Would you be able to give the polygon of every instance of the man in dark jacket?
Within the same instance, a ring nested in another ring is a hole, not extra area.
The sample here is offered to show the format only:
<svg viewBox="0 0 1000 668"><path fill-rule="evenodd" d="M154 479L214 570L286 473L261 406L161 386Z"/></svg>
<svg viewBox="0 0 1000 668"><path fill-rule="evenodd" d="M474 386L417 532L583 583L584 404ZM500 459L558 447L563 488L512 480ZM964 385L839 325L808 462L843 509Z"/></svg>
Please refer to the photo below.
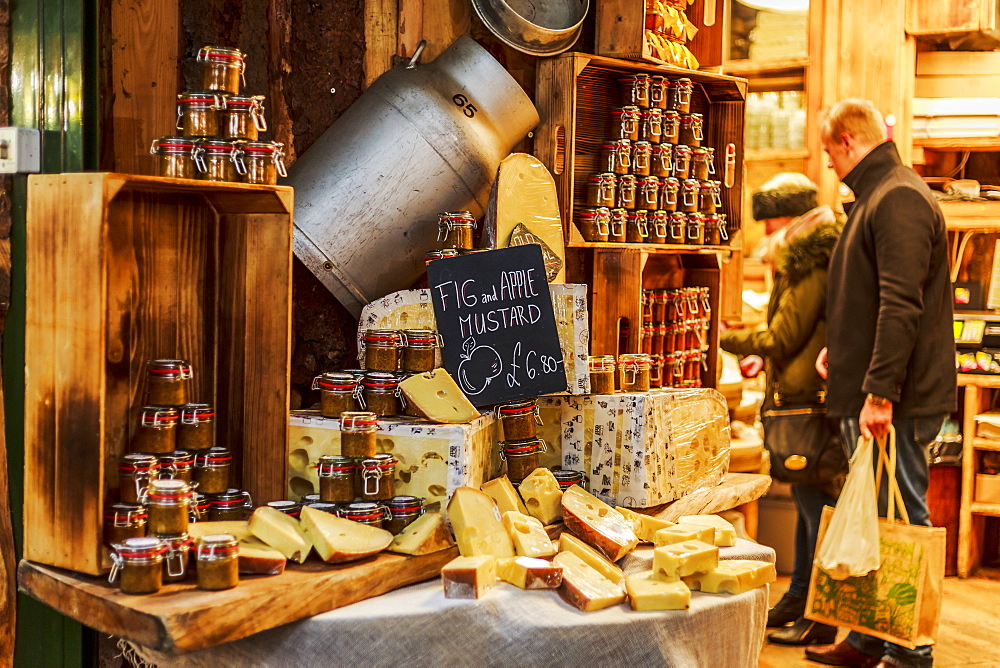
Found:
<svg viewBox="0 0 1000 668"><path fill-rule="evenodd" d="M902 164L894 144L884 140L884 120L869 101L843 100L830 109L822 125L822 143L834 171L854 193L855 203L846 207L849 217L830 262L827 307L827 347L817 361L818 368L828 369L828 414L839 417L845 442L852 451L859 435L879 437L895 427L898 456L896 475L911 524L930 526L926 496L928 477L925 450L956 403L956 380L947 238L943 216L928 187L914 171ZM832 665L861 666L932 666L930 645L911 650L854 632L841 644L805 650L809 659ZM886 484L880 488L880 509L884 515Z"/></svg>

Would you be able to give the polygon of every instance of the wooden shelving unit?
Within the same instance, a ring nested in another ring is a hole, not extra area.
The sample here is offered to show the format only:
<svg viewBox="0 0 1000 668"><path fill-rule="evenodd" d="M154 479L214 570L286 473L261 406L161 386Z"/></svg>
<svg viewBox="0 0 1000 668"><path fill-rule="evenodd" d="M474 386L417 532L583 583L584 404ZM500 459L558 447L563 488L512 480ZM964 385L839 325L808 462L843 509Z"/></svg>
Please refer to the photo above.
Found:
<svg viewBox="0 0 1000 668"><path fill-rule="evenodd" d="M1000 390L1000 375L958 374L958 384L964 391L962 479L957 564L958 576L965 578L973 574L980 565L985 517L1000 517L1000 504L977 502L975 498L975 478L979 461L979 453L986 451L1000 451L1000 439L977 438L975 416L990 407L996 391Z"/></svg>
<svg viewBox="0 0 1000 668"><path fill-rule="evenodd" d="M927 150L950 151L1000 151L1000 137L974 138L939 138L917 137L912 139L913 146Z"/></svg>

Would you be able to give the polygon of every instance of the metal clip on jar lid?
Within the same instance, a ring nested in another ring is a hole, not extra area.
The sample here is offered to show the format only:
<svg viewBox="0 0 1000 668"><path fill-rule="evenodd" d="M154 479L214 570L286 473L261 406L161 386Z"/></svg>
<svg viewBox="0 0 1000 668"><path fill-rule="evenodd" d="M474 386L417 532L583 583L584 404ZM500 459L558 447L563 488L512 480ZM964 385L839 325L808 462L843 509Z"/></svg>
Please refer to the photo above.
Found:
<svg viewBox="0 0 1000 668"><path fill-rule="evenodd" d="M181 467L194 465L194 454L184 450L177 450L170 453L161 454L158 457L160 468L164 468L181 466Z"/></svg>
<svg viewBox="0 0 1000 668"><path fill-rule="evenodd" d="M184 360L172 359L158 359L146 361L146 369L148 374L155 377L168 380L179 379L189 379L193 377L192 367L189 362Z"/></svg>
<svg viewBox="0 0 1000 668"><path fill-rule="evenodd" d="M124 527L139 521L145 521L148 516L145 508L140 504L120 503L106 505L104 513L104 518L116 527Z"/></svg>
<svg viewBox="0 0 1000 668"><path fill-rule="evenodd" d="M339 515L343 518L358 522L374 522L384 519L388 514L388 510L385 505L369 502L359 502L350 504L340 509Z"/></svg>
<svg viewBox="0 0 1000 668"><path fill-rule="evenodd" d="M542 425L537 404L535 399L529 399L527 400L507 403L496 406L496 416L501 419L505 418L520 417L530 414L534 414L537 424Z"/></svg>
<svg viewBox="0 0 1000 668"><path fill-rule="evenodd" d="M265 505L279 511L284 514L295 517L299 517L301 510L301 504L295 501L289 500L268 501Z"/></svg>
<svg viewBox="0 0 1000 668"><path fill-rule="evenodd" d="M602 356L588 356L588 367L590 372L614 371L615 367L615 357L608 355Z"/></svg>
<svg viewBox="0 0 1000 668"><path fill-rule="evenodd" d="M120 472L127 473L141 473L149 474L159 468L157 455L144 453L130 453L122 456L119 461L118 468Z"/></svg>
<svg viewBox="0 0 1000 668"><path fill-rule="evenodd" d="M366 432L377 431L378 424L376 414L372 412L362 411L350 411L341 413L341 431L356 432ZM398 381L393 374L374 374L367 374L363 384L370 387L394 387L398 386ZM368 382L369 376L387 376L393 379L395 383L382 383L381 379L377 378L370 383Z"/></svg>
<svg viewBox="0 0 1000 668"><path fill-rule="evenodd" d="M401 338L404 346L412 348L438 348L443 347L443 339L436 331L428 329L408 329L400 331Z"/></svg>
<svg viewBox="0 0 1000 668"><path fill-rule="evenodd" d="M391 473L397 462L394 456L387 453L380 453L371 458L365 458L361 460L360 465L364 488L364 494L369 495L373 495L379 493L381 476L386 473Z"/></svg>
<svg viewBox="0 0 1000 668"><path fill-rule="evenodd" d="M233 488L229 488L224 492L204 496L205 500L212 506L222 509L232 509L240 507L252 508L252 500L249 492Z"/></svg>
<svg viewBox="0 0 1000 668"><path fill-rule="evenodd" d="M585 477L583 472L579 471L569 470L553 470L552 473L559 485L561 490L565 492L569 487L575 484L582 485Z"/></svg>
<svg viewBox="0 0 1000 668"><path fill-rule="evenodd" d="M424 499L413 496L402 495L393 497L385 503L392 517L408 515L421 514L424 509Z"/></svg>
<svg viewBox="0 0 1000 668"><path fill-rule="evenodd" d="M175 427L179 421L180 413L176 408L165 406L144 406L140 414L140 424L144 427L150 427L156 429L162 429Z"/></svg>
<svg viewBox="0 0 1000 668"><path fill-rule="evenodd" d="M112 555L113 565L108 577L108 582L114 582L124 563L128 562L151 563L161 562L164 554L169 550L168 546L158 537L148 536L129 538L120 543L112 544L113 551Z"/></svg>
<svg viewBox="0 0 1000 668"><path fill-rule="evenodd" d="M180 420L182 424L194 425L213 422L215 419L215 413L214 409L210 404L198 403L190 403L181 407L180 412Z"/></svg>
<svg viewBox="0 0 1000 668"><path fill-rule="evenodd" d="M215 446L202 453L195 453L195 466L203 468L220 468L231 464L232 460L232 456L228 449L220 446Z"/></svg>
<svg viewBox="0 0 1000 668"><path fill-rule="evenodd" d="M540 438L533 438L520 440L502 441L499 443L500 449L500 458L505 461L508 456L519 456L546 452L547 448L544 440Z"/></svg>
<svg viewBox="0 0 1000 668"><path fill-rule="evenodd" d="M209 534L199 538L196 545L196 554L197 558L203 560L207 559L224 558L237 553L238 549L238 543L236 538L230 534Z"/></svg>
<svg viewBox="0 0 1000 668"><path fill-rule="evenodd" d="M326 455L320 457L317 467L319 477L344 477L353 475L358 467L353 459L348 457L332 455Z"/></svg>
<svg viewBox="0 0 1000 668"><path fill-rule="evenodd" d="M200 142L189 137L177 136L167 136L152 140L150 149L150 153L154 155L162 154L166 155L171 154L179 155L190 154L193 159L195 154L200 151ZM147 361L147 365L151 363Z"/></svg>
<svg viewBox="0 0 1000 668"><path fill-rule="evenodd" d="M619 356L619 365L624 369L632 366L632 370L642 370L649 369L651 365L651 358L649 354L635 353L628 353Z"/></svg>
<svg viewBox="0 0 1000 668"><path fill-rule="evenodd" d="M396 330L382 329L366 329L361 338L363 346L392 347L402 347L402 342L400 332Z"/></svg>
<svg viewBox="0 0 1000 668"><path fill-rule="evenodd" d="M287 177L287 173L284 161L283 143L265 141L261 142L248 141L244 142L240 142L236 145L239 150L242 150L247 158L262 157L265 159L270 159L276 166L278 175L283 178Z"/></svg>
<svg viewBox="0 0 1000 668"><path fill-rule="evenodd" d="M267 130L266 120L264 116L264 109L263 104L265 97L261 95L252 96L234 95L224 95L225 107L231 111L241 111L250 113L258 130L262 132Z"/></svg>
<svg viewBox="0 0 1000 668"><path fill-rule="evenodd" d="M358 383L358 379L352 374L344 372L325 372L313 379L312 389L316 390L329 391L337 393L352 393L356 390Z"/></svg>
<svg viewBox="0 0 1000 668"><path fill-rule="evenodd" d="M459 253L458 249L450 248L446 248L444 249L438 249L427 251L425 254L425 262L430 262L436 260L457 257Z"/></svg>

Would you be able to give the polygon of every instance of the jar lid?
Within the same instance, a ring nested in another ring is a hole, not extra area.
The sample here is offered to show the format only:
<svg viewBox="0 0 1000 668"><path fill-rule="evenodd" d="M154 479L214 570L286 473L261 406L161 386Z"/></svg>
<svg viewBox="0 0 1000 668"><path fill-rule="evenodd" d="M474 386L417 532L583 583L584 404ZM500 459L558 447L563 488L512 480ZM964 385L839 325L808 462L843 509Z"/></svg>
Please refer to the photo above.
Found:
<svg viewBox="0 0 1000 668"><path fill-rule="evenodd" d="M658 144L652 145L651 143L651 152L654 153L659 152L672 153L673 149L673 145L669 144ZM663 178L669 178L668 176Z"/></svg>
<svg viewBox="0 0 1000 668"><path fill-rule="evenodd" d="M588 176L588 181L611 181L615 180L616 176L615 174L608 172L604 173L599 173Z"/></svg>
<svg viewBox="0 0 1000 668"><path fill-rule="evenodd" d="M181 407L180 412L180 418L182 423L187 424L196 424L202 422L210 422L214 420L215 416L214 408L210 404L196 403L189 403Z"/></svg>
<svg viewBox="0 0 1000 668"><path fill-rule="evenodd" d="M245 58L245 54L236 48L220 47L207 45L201 48L197 56L197 61L205 61L209 60L223 62L242 62Z"/></svg>
<svg viewBox="0 0 1000 668"><path fill-rule="evenodd" d="M445 248L443 249L439 249L427 251L425 254L425 261L429 261L459 256L458 249L450 248Z"/></svg>
<svg viewBox="0 0 1000 668"><path fill-rule="evenodd" d="M162 152L167 153L190 153L200 145L200 143L188 137L176 136L168 136L153 140L150 151L152 153Z"/></svg>
<svg viewBox="0 0 1000 668"><path fill-rule="evenodd" d="M653 106L652 108L642 110L641 114L643 117L662 116L662 110Z"/></svg>
<svg viewBox="0 0 1000 668"><path fill-rule="evenodd" d="M244 95L228 94L223 96L228 107L244 107L249 108L261 105L266 98L262 95Z"/></svg>
<svg viewBox="0 0 1000 668"><path fill-rule="evenodd" d="M337 455L325 455L320 457L317 466L318 468L323 469L330 468L334 470L352 470L358 467L354 458Z"/></svg>
<svg viewBox="0 0 1000 668"><path fill-rule="evenodd" d="M562 469L564 470L552 470L551 472L558 483L562 491L564 491L574 484L582 484L584 480L584 474L582 471L568 470Z"/></svg>
<svg viewBox="0 0 1000 668"><path fill-rule="evenodd" d="M167 552L168 547L159 537L147 536L145 537L137 537L125 539L122 543L113 546L118 554L124 558L131 558L135 559L152 558L160 557Z"/></svg>
<svg viewBox="0 0 1000 668"><path fill-rule="evenodd" d="M664 177L661 182L666 187L674 188L678 188L680 183L679 179L672 177Z"/></svg>
<svg viewBox="0 0 1000 668"><path fill-rule="evenodd" d="M679 144L675 145L673 149L674 153L684 153L691 154L692 148L686 145Z"/></svg>
<svg viewBox="0 0 1000 668"><path fill-rule="evenodd" d="M532 414L537 411L537 406L535 398L526 400L513 402L498 405L496 411L498 416L502 418Z"/></svg>
<svg viewBox="0 0 1000 668"><path fill-rule="evenodd" d="M151 480L149 484L149 496L154 498L161 497L172 497L181 496L189 493L191 489L190 485L185 481L176 479L158 479L156 480Z"/></svg>
<svg viewBox="0 0 1000 668"><path fill-rule="evenodd" d="M214 447L207 450L207 451L195 453L195 466L200 467L220 467L231 463L232 459L232 455L227 449L220 447Z"/></svg>
<svg viewBox="0 0 1000 668"><path fill-rule="evenodd" d="M589 356L588 361L589 370L600 371L613 371L615 367L615 357L608 355L602 356Z"/></svg>
<svg viewBox="0 0 1000 668"><path fill-rule="evenodd" d="M621 183L636 183L636 177L630 174L626 174L618 176L618 181Z"/></svg>
<svg viewBox="0 0 1000 668"><path fill-rule="evenodd" d="M339 514L339 508L338 504L327 502L317 501L304 504L305 506L335 515Z"/></svg>
<svg viewBox="0 0 1000 668"><path fill-rule="evenodd" d="M354 390L358 384L357 378L352 374L344 372L325 372L314 379L313 389L328 390L334 391L341 390Z"/></svg>
<svg viewBox="0 0 1000 668"><path fill-rule="evenodd" d="M362 411L349 411L341 413L340 419L342 430L351 431L365 431L372 430L377 428L377 416L374 412ZM386 388L391 385L384 385Z"/></svg>
<svg viewBox="0 0 1000 668"><path fill-rule="evenodd" d="M637 353L627 353L619 356L619 363L622 365L649 365L651 361L649 354Z"/></svg>
<svg viewBox="0 0 1000 668"><path fill-rule="evenodd" d="M530 439L524 439L504 441L500 441L499 445L502 452L505 456L531 454L544 451L544 442L539 438L532 438Z"/></svg>
<svg viewBox="0 0 1000 668"><path fill-rule="evenodd" d="M711 182L707 181L703 181L699 183L699 189L704 190L710 191L718 187Z"/></svg>
<svg viewBox="0 0 1000 668"><path fill-rule="evenodd" d="M633 143L633 149L645 150L649 149L650 151L653 147L653 143L643 140L641 141L637 141Z"/></svg>
<svg viewBox="0 0 1000 668"><path fill-rule="evenodd" d="M439 220L452 219L475 221L475 218L470 211L457 211L455 212L443 212L438 214Z"/></svg>
<svg viewBox="0 0 1000 668"><path fill-rule="evenodd" d="M170 379L176 377L187 379L192 377L193 373L190 363L184 360L170 359L147 360L146 365L147 373L152 376Z"/></svg>
<svg viewBox="0 0 1000 668"><path fill-rule="evenodd" d="M647 176L642 178L643 184L650 184L654 185L659 186L660 180L658 176L650 175L652 176Z"/></svg>
<svg viewBox="0 0 1000 668"><path fill-rule="evenodd" d="M273 508L284 514L292 516L299 516L301 509L301 504L295 501L289 500L280 500L276 501L271 501L266 503L266 506Z"/></svg>
<svg viewBox="0 0 1000 668"><path fill-rule="evenodd" d="M618 115L627 114L640 113L640 108L637 106L631 105L627 105L619 108L614 108L611 112L612 115Z"/></svg>
<svg viewBox="0 0 1000 668"><path fill-rule="evenodd" d="M367 372L360 383L367 388L396 388L400 381L399 377L395 374L386 372Z"/></svg>
<svg viewBox="0 0 1000 668"><path fill-rule="evenodd" d="M198 556L209 556L213 555L226 556L237 551L237 539L231 534L221 533L219 534L209 534L198 538L196 549Z"/></svg>
<svg viewBox="0 0 1000 668"><path fill-rule="evenodd" d="M360 463L361 468L366 469L378 468L384 470L390 470L397 464L397 460L393 455L386 453L380 453L370 458L363 458Z"/></svg>
<svg viewBox="0 0 1000 668"><path fill-rule="evenodd" d="M236 489L228 489L224 492L204 496L208 503L213 506L227 507L237 505L246 505L248 502L248 496L244 491Z"/></svg>
<svg viewBox="0 0 1000 668"><path fill-rule="evenodd" d="M135 521L147 519L147 513L144 506L140 504L122 503L116 503L105 506L104 515L105 519L116 522L123 521Z"/></svg>
<svg viewBox="0 0 1000 668"><path fill-rule="evenodd" d="M239 142L239 146L244 152L258 154L271 154L276 152L280 152L283 147L283 143L279 142L265 141L246 141Z"/></svg>
<svg viewBox="0 0 1000 668"><path fill-rule="evenodd" d="M185 450L177 450L170 453L162 454L158 456L159 463L161 467L166 466L189 466L194 464L194 454Z"/></svg>
<svg viewBox="0 0 1000 668"><path fill-rule="evenodd" d="M400 340L400 336L399 331L388 329L368 329L363 333L362 338L365 342L398 344Z"/></svg>
<svg viewBox="0 0 1000 668"><path fill-rule="evenodd" d="M423 508L424 500L418 497L406 495L401 495L393 497L385 503L392 512L418 512Z"/></svg>
<svg viewBox="0 0 1000 668"><path fill-rule="evenodd" d="M312 503L316 503L321 501L320 494L316 493L301 495L300 501L304 505L308 505Z"/></svg>
<svg viewBox="0 0 1000 668"><path fill-rule="evenodd" d="M213 92L182 92L177 95L177 103L197 107L214 107L218 105L224 108L225 104L225 98Z"/></svg>
<svg viewBox="0 0 1000 668"><path fill-rule="evenodd" d="M236 143L230 140L218 139L205 139L201 144L207 153L221 154L234 152L237 148Z"/></svg>
<svg viewBox="0 0 1000 668"><path fill-rule="evenodd" d="M340 509L340 515L345 518L357 521L381 519L385 517L385 506L375 503L363 502L352 503Z"/></svg>
<svg viewBox="0 0 1000 668"><path fill-rule="evenodd" d="M359 381L364 377L367 372L365 369L344 369L343 373L351 374Z"/></svg>
<svg viewBox="0 0 1000 668"><path fill-rule="evenodd" d="M625 82L648 82L650 78L649 74L640 73L636 73L620 79L620 81Z"/></svg>
<svg viewBox="0 0 1000 668"><path fill-rule="evenodd" d="M186 531L181 533L165 534L158 534L158 538L171 550L187 550L194 542Z"/></svg>
<svg viewBox="0 0 1000 668"><path fill-rule="evenodd" d="M439 344L439 339L437 331L429 329L408 329L400 331L404 345L410 346L414 344L418 346L435 347Z"/></svg>
<svg viewBox="0 0 1000 668"><path fill-rule="evenodd" d="M154 470L159 468L157 455L144 453L130 453L122 456L119 460L118 469L122 472L145 472Z"/></svg>

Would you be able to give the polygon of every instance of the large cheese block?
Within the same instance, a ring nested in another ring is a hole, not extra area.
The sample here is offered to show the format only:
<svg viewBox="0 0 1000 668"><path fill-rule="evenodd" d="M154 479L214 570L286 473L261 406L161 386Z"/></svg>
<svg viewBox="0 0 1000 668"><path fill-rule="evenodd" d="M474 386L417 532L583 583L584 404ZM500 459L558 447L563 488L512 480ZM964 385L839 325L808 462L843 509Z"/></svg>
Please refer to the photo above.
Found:
<svg viewBox="0 0 1000 668"><path fill-rule="evenodd" d="M477 489L466 487L458 487L447 505L448 517L453 529L461 556L491 555L497 557L515 557L514 546L504 526L497 506L489 496Z"/></svg>
<svg viewBox="0 0 1000 668"><path fill-rule="evenodd" d="M321 558L328 563L341 563L359 560L373 555L384 550L392 543L393 537L391 533L380 528L338 517L329 513L306 506L301 511L301 525Z"/></svg>
<svg viewBox="0 0 1000 668"><path fill-rule="evenodd" d="M428 510L439 510L455 488L464 485L478 487L484 482L495 477L501 465L497 446L499 424L492 413L486 413L467 424L434 424L418 418L398 417L385 418L378 421L377 452L392 454L398 461L394 471L395 494L424 498ZM289 496L294 499L319 491L317 464L322 455L341 455L339 419L324 418L315 411L293 411L290 418L288 461Z"/></svg>
<svg viewBox="0 0 1000 668"><path fill-rule="evenodd" d="M588 545L571 534L564 532L559 536L559 551L572 553L614 583L622 584L624 580L624 574L622 569Z"/></svg>
<svg viewBox="0 0 1000 668"><path fill-rule="evenodd" d="M639 541L631 526L620 513L577 485L573 485L564 492L562 498L562 508L563 518L567 529L603 554L612 561L616 561L636 547Z"/></svg>
<svg viewBox="0 0 1000 668"><path fill-rule="evenodd" d="M625 582L626 589L632 609L638 611L665 610L684 610L690 608L691 591L683 581L667 581L654 577L653 571L644 571L627 576Z"/></svg>
<svg viewBox="0 0 1000 668"><path fill-rule="evenodd" d="M525 514L529 513L518 493L515 489L507 476L504 475L487 482L482 485L480 489L494 500L498 507L501 513L509 511L516 511Z"/></svg>
<svg viewBox="0 0 1000 668"><path fill-rule="evenodd" d="M739 594L775 581L776 577L775 565L769 562L750 560L723 560L713 569L683 577L683 581L690 589L711 593Z"/></svg>
<svg viewBox="0 0 1000 668"><path fill-rule="evenodd" d="M626 596L620 585L609 580L574 554L570 552L560 552L553 560L554 564L561 566L563 570L563 579L558 591L561 597L568 603L585 612L596 611L622 602Z"/></svg>
<svg viewBox="0 0 1000 668"><path fill-rule="evenodd" d="M654 535L658 530L671 527L675 525L673 522L637 512L628 508L618 506L616 508L631 524L637 536L642 542L649 543L654 543Z"/></svg>
<svg viewBox="0 0 1000 668"><path fill-rule="evenodd" d="M515 558L506 558L497 560L497 574L500 579L522 589L550 589L559 587L562 582L563 571L562 566L543 559L522 556Z"/></svg>
<svg viewBox="0 0 1000 668"><path fill-rule="evenodd" d="M516 511L506 511L502 516L503 523L514 545L515 551L518 556L532 557L537 558L554 556L557 551L541 522L535 518Z"/></svg>
<svg viewBox="0 0 1000 668"><path fill-rule="evenodd" d="M238 539L238 569L241 574L278 575L284 571L288 559L279 551L253 536L246 521L215 521L193 523L189 525L189 536L194 540L202 536L216 534L230 534Z"/></svg>
<svg viewBox="0 0 1000 668"><path fill-rule="evenodd" d="M287 559L303 563L307 557L312 547L311 543L298 520L275 509L267 506L263 506L256 509L250 519L248 525L253 535L283 554Z"/></svg>
<svg viewBox="0 0 1000 668"><path fill-rule="evenodd" d="M447 371L441 367L430 372L415 374L400 382L399 388L408 403L422 416L434 422L459 424L471 422L479 417L480 413L470 401Z"/></svg>
<svg viewBox="0 0 1000 668"><path fill-rule="evenodd" d="M699 525L714 528L714 544L719 547L731 547L736 545L736 531L734 526L729 522L723 518L717 515L691 515L680 517L677 522L690 525Z"/></svg>
<svg viewBox="0 0 1000 668"><path fill-rule="evenodd" d="M653 559L653 572L655 577L668 581L675 581L694 573L710 571L718 566L718 548L713 545L700 541L695 540L654 548Z"/></svg>
<svg viewBox="0 0 1000 668"><path fill-rule="evenodd" d="M443 567L441 572L445 598L477 599L481 597L496 584L497 579L495 567L495 558L489 555L463 556L457 557Z"/></svg>
<svg viewBox="0 0 1000 668"><path fill-rule="evenodd" d="M581 471L587 476L589 491L608 503L631 508L646 508L667 503L699 490L718 485L727 471L730 442L729 418L725 398L716 390L709 388L653 390L649 392L583 396L552 396L539 398L540 411L547 423L543 433L551 448L560 452L562 468ZM550 417L557 409L558 417Z"/></svg>
<svg viewBox="0 0 1000 668"><path fill-rule="evenodd" d="M404 528L402 532L393 537L393 541L387 549L392 552L411 555L421 555L439 551L456 545L442 515L435 512L428 512L419 517Z"/></svg>
<svg viewBox="0 0 1000 668"><path fill-rule="evenodd" d="M694 540L705 542L709 544L714 544L715 531L714 527L691 524L677 524L673 526L657 530L654 534L653 543L655 547L679 543Z"/></svg>
<svg viewBox="0 0 1000 668"><path fill-rule="evenodd" d="M195 539L204 536L214 534L229 534L233 536L238 540L242 540L253 536L246 520L231 520L227 521L200 521L189 524L188 533L190 538Z"/></svg>
<svg viewBox="0 0 1000 668"><path fill-rule="evenodd" d="M543 468L537 468L520 483L518 490L530 515L538 519L546 526L554 523L562 517L562 509L561 504L562 492L558 482L550 470Z"/></svg>

